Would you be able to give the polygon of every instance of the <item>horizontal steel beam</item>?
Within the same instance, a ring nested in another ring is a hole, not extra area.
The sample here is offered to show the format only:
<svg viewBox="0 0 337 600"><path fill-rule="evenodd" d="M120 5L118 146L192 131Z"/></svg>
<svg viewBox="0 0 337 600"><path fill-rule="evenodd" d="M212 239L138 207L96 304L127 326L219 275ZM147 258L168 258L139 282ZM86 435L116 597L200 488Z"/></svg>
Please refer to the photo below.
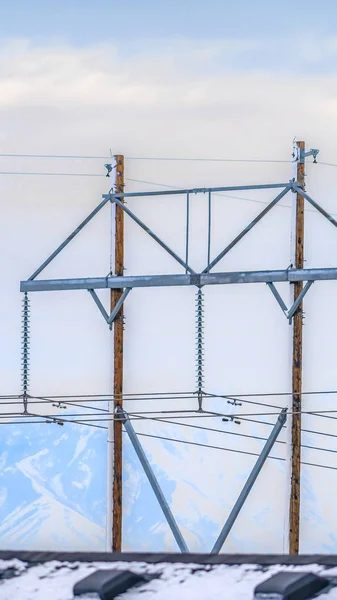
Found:
<svg viewBox="0 0 337 600"><path fill-rule="evenodd" d="M109 199L113 200L116 196L117 198L134 197L161 196L176 195L197 194L202 193L202 194L219 192L259 190L268 189L277 189L289 186L289 181L285 183L254 185L232 186L225 186L209 188L173 189L157 191L135 192L116 194L113 193L102 195L102 199Z"/></svg>
<svg viewBox="0 0 337 600"><path fill-rule="evenodd" d="M314 269L294 269L259 271L249 271L193 274L151 275L134 276L89 278L42 280L34 280L20 281L20 292L52 291L88 289L116 289L142 287L195 286L200 287L207 285L217 285L247 283L290 282L302 281L337 280L337 268L318 268Z"/></svg>

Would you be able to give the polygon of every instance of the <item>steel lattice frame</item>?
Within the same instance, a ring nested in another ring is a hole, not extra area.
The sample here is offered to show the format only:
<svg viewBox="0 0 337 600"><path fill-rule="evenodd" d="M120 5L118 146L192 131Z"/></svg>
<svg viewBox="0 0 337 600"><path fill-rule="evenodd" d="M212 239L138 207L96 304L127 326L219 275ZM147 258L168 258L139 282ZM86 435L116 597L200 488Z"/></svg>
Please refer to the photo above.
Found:
<svg viewBox="0 0 337 600"><path fill-rule="evenodd" d="M291 266L283 270L224 272L210 273L217 263L239 243L288 192L299 194L337 228L337 221L308 194L304 190L300 184L293 179L287 183L237 186L126 193L110 193L103 196L101 202L88 216L42 264L27 280L20 283L20 291L24 293L24 305L28 306L28 292L70 290L87 290L110 328L119 311L131 290L138 287L149 287L194 286L199 290L206 285L225 285L255 283L266 283L286 317L290 322L314 281L337 280L337 268L296 269ZM172 257L180 264L186 273L166 275L112 276L89 278L40 280L36 278L52 261L80 232L107 203L115 203ZM276 197L211 261L210 257L210 227L212 194L217 192L267 190L280 190ZM121 200L130 197L169 196L172 195L186 195L186 253L184 258L180 257L157 235L130 210ZM194 194L208 194L208 260L202 272L198 273L190 266L188 241L189 233L189 197ZM116 411L116 418L121 419L132 444L142 465L171 530L181 551L188 552L188 548L151 467L137 435L125 410L121 409ZM267 441L212 550L213 554L219 552L264 464L286 420L286 408L279 415ZM307 282L301 293L289 309L273 284L277 282L292 282ZM95 289L119 289L123 294L109 316L96 294ZM27 361L25 361L25 348L28 344L28 337L24 335L24 392L25 412L27 407ZM203 409L199 401L199 410Z"/></svg>

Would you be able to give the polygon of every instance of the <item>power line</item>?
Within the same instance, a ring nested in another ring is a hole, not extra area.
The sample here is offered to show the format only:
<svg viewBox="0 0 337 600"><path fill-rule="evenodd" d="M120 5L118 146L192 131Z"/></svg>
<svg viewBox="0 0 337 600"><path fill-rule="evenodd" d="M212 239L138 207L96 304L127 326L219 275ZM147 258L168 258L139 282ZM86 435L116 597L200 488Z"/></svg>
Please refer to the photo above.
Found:
<svg viewBox="0 0 337 600"><path fill-rule="evenodd" d="M213 445L209 445L198 442L194 442L183 440L161 436L154 435L145 433L135 432L139 436L141 436L175 442L182 443L189 445L198 446L205 448L209 448L241 454L253 456L260 456L258 453L228 448ZM284 458L272 456L267 457L271 459L280 460L284 461Z"/></svg>
<svg viewBox="0 0 337 600"><path fill-rule="evenodd" d="M253 453L221 447L209 445L201 444L203 443L184 441L186 440L180 440L163 436L159 436L145 433L135 432L138 436L142 436L147 437L180 443L185 443L191 445L199 446L226 451L230 451L235 453L246 454L257 456L261 456L259 454ZM333 470L337 470L337 468L330 465L323 465L302 461L301 460L301 464L309 466L312 466L320 468L324 468ZM285 458L272 456L268 456L268 458L278 460L285 461Z"/></svg>
<svg viewBox="0 0 337 600"><path fill-rule="evenodd" d="M251 198L249 198L220 193L213 192L211 196L226 197L224 198L234 199L242 201L257 203L266 205L268 202L263 201ZM148 185L152 185L169 189L181 189L180 187L151 181L135 179L131 178L125 178L126 181ZM279 204L277 206L287 208L289 207L285 205ZM314 212L316 211L311 211Z"/></svg>
<svg viewBox="0 0 337 600"><path fill-rule="evenodd" d="M223 197L231 199L235 199L240 201L251 202L265 205L269 205L269 201L258 200L256 199L237 196L221 193L217 193L213 192L211 196ZM171 189L181 189L180 187L154 182L129 178L125 178L126 182L127 181L149 185L154 185L160 187ZM292 207L286 204L278 203L275 208L284 208L289 209ZM318 215L318 210L305 207L305 211L314 213ZM337 216L335 213L329 213L333 216ZM337 165L330 165L333 166L337 166ZM319 164L324 164L323 162Z"/></svg>
<svg viewBox="0 0 337 600"><path fill-rule="evenodd" d="M255 397L261 397L284 396L291 396L299 394L304 395L318 395L337 394L337 390L314 390L316 391L288 392L270 392L243 394L232 394L229 396L217 394L211 396L218 397L223 397L225 398L235 396L236 398Z"/></svg>
<svg viewBox="0 0 337 600"><path fill-rule="evenodd" d="M0 420L0 425L6 426L7 425L25 425L32 424L36 425L43 424L52 424L63 425L64 423L58 422L58 420L46 418L42 416L40 417L35 417L43 420L37 421L33 421L26 419L19 421L15 421L1 422ZM77 424L85 426L107 430L107 427L94 424L88 422L84 423L76 423L76 421L69 421L70 424Z"/></svg>
<svg viewBox="0 0 337 600"><path fill-rule="evenodd" d="M269 426L273 426L276 424L268 421L264 421L253 419L242 417L244 418L240 418L241 421L251 422L253 423L265 425ZM283 426L286 427L286 425Z"/></svg>
<svg viewBox="0 0 337 600"><path fill-rule="evenodd" d="M334 434L326 432L314 431L315 430L302 429L302 432L308 433L314 435L320 435L328 437L337 438L337 434Z"/></svg>
<svg viewBox="0 0 337 600"><path fill-rule="evenodd" d="M64 155L30 154L6 153L0 153L0 158L21 158L44 159L99 159L103 160L112 159L111 155L107 156L87 155Z"/></svg>
<svg viewBox="0 0 337 600"><path fill-rule="evenodd" d="M337 470L337 467L335 467L328 465L322 465L314 463L306 462L301 461L301 464L304 465L316 467L328 469L335 470Z"/></svg>
<svg viewBox="0 0 337 600"><path fill-rule="evenodd" d="M28 401L35 404L47 402L61 401L66 405L65 399L69 399L73 403L79 406L78 399L82 402L101 402L106 401L109 399L119 398L119 396L112 394L105 395L80 395L76 396L64 395L52 396L54 395L46 396L27 396ZM192 394L188 396L174 396L136 397L138 396L125 398L124 394L122 397L125 401L145 401L172 400L176 401L189 400L196 400L196 394ZM20 395L14 397L12 402L1 402L1 399L13 399L9 396L4 396L0 397L0 406L3 404L21 404L23 399Z"/></svg>
<svg viewBox="0 0 337 600"><path fill-rule="evenodd" d="M249 437L255 439L267 440L267 438L234 432L230 432L223 430L216 430L209 428L188 424L174 423L179 425L183 425L187 427L207 430L212 431L221 432L243 437ZM68 406L85 408L89 410L94 410L109 413L107 416L111 415L108 410L94 406L87 406L76 403L66 402L61 402ZM337 438L337 434L334 434L326 432L315 431L306 429L302 429L302 433L308 433L314 435L321 435L323 436ZM251 422L263 425L272 426L275 425L270 422L246 418L241 418L242 421ZM52 403L52 400L46 400L40 401L35 401L34 404L41 403L43 404L48 403ZM19 418L22 416L15 413L6 413L11 416ZM7 403L0 403L3 404L15 404L14 402L9 402ZM0 413L0 419L5 418L2 412L2 416ZM312 448L312 446L303 445L303 447ZM76 416L67 414L66 417ZM90 413L84 413L89 416L90 416ZM13 423L18 423L18 421L14 421ZM162 421L167 423L170 421ZM21 402L16 404L23 404ZM30 423L36 423L35 421ZM243 402L248 402L247 400Z"/></svg>
<svg viewBox="0 0 337 600"><path fill-rule="evenodd" d="M263 441L267 441L268 438L263 437L249 434L245 434L236 432L229 431L210 428L202 426L195 425L183 423L167 420L160 420L159 422L191 428L199 430L225 434L237 436L247 438L259 440ZM285 444L285 441L276 440L277 443ZM158 419L153 418L152 421L157 421Z"/></svg>
<svg viewBox="0 0 337 600"><path fill-rule="evenodd" d="M337 167L337 164L332 163L328 163L319 161L317 164L324 165L324 166Z"/></svg>
<svg viewBox="0 0 337 600"><path fill-rule="evenodd" d="M196 446L214 449L252 456L261 456L257 453L240 450L195 442L151 434L135 432L139 436L140 436L186 444ZM94 424L90 422L70 421L60 419L61 423L50 418L36 415L36 418L44 419L39 421L32 421L26 420L13 422L3 423L0 422L0 425L21 424L63 424L65 423L76 424L107 430L107 427ZM321 468L325 468L333 470L337 470L337 468L330 465L323 465L302 461L301 464ZM305 445L301 445L305 448L330 452L337 453L337 450L333 450ZM245 435L243 434L235 434L235 432L229 432L188 425L190 427L224 433L231 433L235 435ZM267 458L284 461L285 459L281 457L269 456ZM256 436L247 436L246 437L263 440L267 440L267 438L259 438ZM276 440L280 443L284 444L287 442ZM172 423L176 425L184 425L177 423Z"/></svg>
<svg viewBox="0 0 337 600"><path fill-rule="evenodd" d="M193 162L214 162L245 163L291 163L291 160L266 159L240 158L210 158L188 157L130 157L126 156L124 160L146 161ZM86 155L69 155L35 154L4 153L0 153L0 158L21 158L44 159L85 159L93 160L97 159L104 160L111 160L112 156Z"/></svg>
<svg viewBox="0 0 337 600"><path fill-rule="evenodd" d="M2 171L0 175L27 176L45 176L50 177L54 176L71 177L106 177L105 173L100 174L96 173L68 173L52 172ZM219 193L213 193L213 196L218 196L241 201L250 202L266 205L270 202L255 199ZM181 189L176 186L129 178L124 179L128 181L163 187L170 189ZM171 159L161 159L139 158L139 160L193 160L218 161L229 162L230 159ZM21 155L24 156L34 158L112 158L110 157L69 157L55 156ZM231 162L292 162L290 161L273 161L251 160L246 160L238 161L233 159ZM290 209L290 206L278 203L277 207ZM308 212L317 213L317 211L309 208L304 208ZM329 163L318 163L321 164L326 164L330 166L337 166ZM337 216L335 213L331 213L332 216ZM0 155L1 156L13 156L11 155ZM137 160L135 158L129 160Z"/></svg>
<svg viewBox="0 0 337 600"><path fill-rule="evenodd" d="M128 412L129 415L151 420L162 420L166 417L148 417L143 415L163 414L161 413L177 415L170 418L188 419L199 418L212 418L221 417L232 420L243 417L266 416L278 416L280 411L274 412L240 413L221 413L217 411L211 411L203 410L201 413L198 409L192 410L182 410L160 411L136 411ZM308 411L288 411L287 415L302 414L306 414L314 416L327 416L325 417L335 419L337 418L323 413L337 413L337 409L332 410ZM123 420L123 417L117 417L112 413L106 413L106 417L92 420L99 421L109 421L112 419L106 418L111 416L113 420ZM74 415L67 415L70 416L92 416L87 413L77 413ZM7 413L10 414L18 414L16 413ZM185 413L193 413L188 415Z"/></svg>
<svg viewBox="0 0 337 600"><path fill-rule="evenodd" d="M129 396L131 400L133 396L160 396L162 400L166 395L173 398L176 396L181 397L195 397L197 392L191 391L182 392L150 392L132 393L114 394L110 393L104 394L94 394L56 395L52 395L46 394L43 396L28 396L28 398L43 398L47 397L51 399L66 398L106 398L111 397L122 398L122 396L125 400ZM16 396L17 398L21 397L20 395Z"/></svg>
<svg viewBox="0 0 337 600"><path fill-rule="evenodd" d="M196 391L188 391L166 392L163 391L159 392L144 392L116 394L111 393L89 394L59 394L55 395L51 394L37 395L28 395L28 400L39 399L48 399L52 400L59 399L87 399L85 398L93 399L122 398L130 401L139 399L143 400L170 399L196 399L197 395ZM265 397L282 397L295 395L299 392L264 392L242 393L218 394L210 392L204 391L204 396L211 399L216 398L233 399ZM337 388L330 390L322 390L302 391L300 395L337 395ZM2 394L0 399L18 399L22 398L22 394L10 395L12 394Z"/></svg>
<svg viewBox="0 0 337 600"><path fill-rule="evenodd" d="M154 411L143 411L138 412L134 411L127 413L132 418L155 420L160 421L165 420L166 417L156 416L157 417L145 416L145 415L163 414L163 413L172 415L171 418L179 419L210 418L215 418L219 417L231 420L249 416L278 416L280 412L242 413L223 413L212 411L200 411L196 409L191 410ZM332 410L308 411L288 411L287 415L302 414L306 414L314 416L326 416L322 413L337 413L337 409ZM113 413L107 412L103 418L98 418L90 419L92 422L97 421L107 422L113 420L118 421L123 420L123 416L117 416ZM23 416L18 413L0 413L0 418L8 418L12 415L15 417ZM77 413L65 415L69 418L72 417L87 416L92 417L91 413ZM51 415L50 418L59 418L58 415ZM327 418L337 419L337 417L329 416L328 414ZM185 413L193 413L188 415Z"/></svg>
<svg viewBox="0 0 337 600"><path fill-rule="evenodd" d="M193 442L188 442L184 440L180 440L166 437L162 436L157 436L150 434L135 432L139 436L149 437L151 438L162 439L167 441L171 441L179 443L185 443L193 445L205 447L204 444ZM337 468L329 465L323 465L301 461L301 464L309 466L312 466L321 468L325 468L333 470L337 470ZM220 450L226 450L228 449L220 447L212 446L206 446L207 447ZM286 460L280 457L268 456L268 458L284 461ZM230 451L244 454L248 454L247 452L235 450L230 450ZM252 455L259 456L259 454L248 453Z"/></svg>
<svg viewBox="0 0 337 600"><path fill-rule="evenodd" d="M266 441L269 439L263 437L246 434L242 434L235 432L226 431L220 430L199 426L189 424L177 423L172 421L166 420L164 421L159 421L165 423L170 424L192 428L204 431L208 431L217 433L221 433L238 436L254 439L261 441ZM337 450L326 448L317 447L304 444L301 444L301 447L308 449L333 453L337 453ZM286 442L282 440L277 439L275 443L286 444Z"/></svg>
<svg viewBox="0 0 337 600"><path fill-rule="evenodd" d="M187 157L126 157L126 160L155 161L182 162L200 162L241 163L292 163L292 160L266 159L240 158L209 158Z"/></svg>
<svg viewBox="0 0 337 600"><path fill-rule="evenodd" d="M32 176L60 176L83 177L106 177L105 173L100 174L88 173L71 173L49 172L25 172L5 171L1 171L0 175L6 175L25 176L23 175Z"/></svg>

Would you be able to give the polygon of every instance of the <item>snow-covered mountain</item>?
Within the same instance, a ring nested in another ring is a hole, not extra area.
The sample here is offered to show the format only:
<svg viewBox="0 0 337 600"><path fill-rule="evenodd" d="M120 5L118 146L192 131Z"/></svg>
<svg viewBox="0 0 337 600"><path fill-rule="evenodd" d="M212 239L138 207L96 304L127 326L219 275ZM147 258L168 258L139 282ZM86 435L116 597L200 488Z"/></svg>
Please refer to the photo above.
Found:
<svg viewBox="0 0 337 600"><path fill-rule="evenodd" d="M101 550L105 548L106 489L106 453L105 434L84 426L70 425L64 430L54 425L32 425L21 426L14 425L4 428L0 448L0 548L77 549Z"/></svg>

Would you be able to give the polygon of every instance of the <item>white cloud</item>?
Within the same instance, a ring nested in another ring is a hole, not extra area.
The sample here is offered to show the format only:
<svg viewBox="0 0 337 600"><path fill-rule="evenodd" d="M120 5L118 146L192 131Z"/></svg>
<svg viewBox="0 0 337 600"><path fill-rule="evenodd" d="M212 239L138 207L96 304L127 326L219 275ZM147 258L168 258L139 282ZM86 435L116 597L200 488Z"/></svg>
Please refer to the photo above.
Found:
<svg viewBox="0 0 337 600"><path fill-rule="evenodd" d="M67 47L36 47L26 42L13 43L0 49L0 107L45 107L61 109L104 107L112 109L131 107L136 110L143 108L175 108L180 110L221 108L231 110L235 107L241 111L254 108L258 111L267 108L269 112L282 104L285 112L291 109L294 94L301 95L302 110L306 111L310 104L324 101L327 84L329 88L329 95L337 93L337 77L298 77L275 73L271 70L258 70L248 63L245 69L234 70L228 55L233 59L240 52L248 52L254 48L254 44L233 42L204 44L199 48L193 44L182 44L172 50L161 55L142 55L125 58L112 46L100 46L82 49ZM210 68L210 76L200 67L204 62L211 67L213 57L225 55L226 59L218 64L216 72ZM315 85L320 81L320 89Z"/></svg>

